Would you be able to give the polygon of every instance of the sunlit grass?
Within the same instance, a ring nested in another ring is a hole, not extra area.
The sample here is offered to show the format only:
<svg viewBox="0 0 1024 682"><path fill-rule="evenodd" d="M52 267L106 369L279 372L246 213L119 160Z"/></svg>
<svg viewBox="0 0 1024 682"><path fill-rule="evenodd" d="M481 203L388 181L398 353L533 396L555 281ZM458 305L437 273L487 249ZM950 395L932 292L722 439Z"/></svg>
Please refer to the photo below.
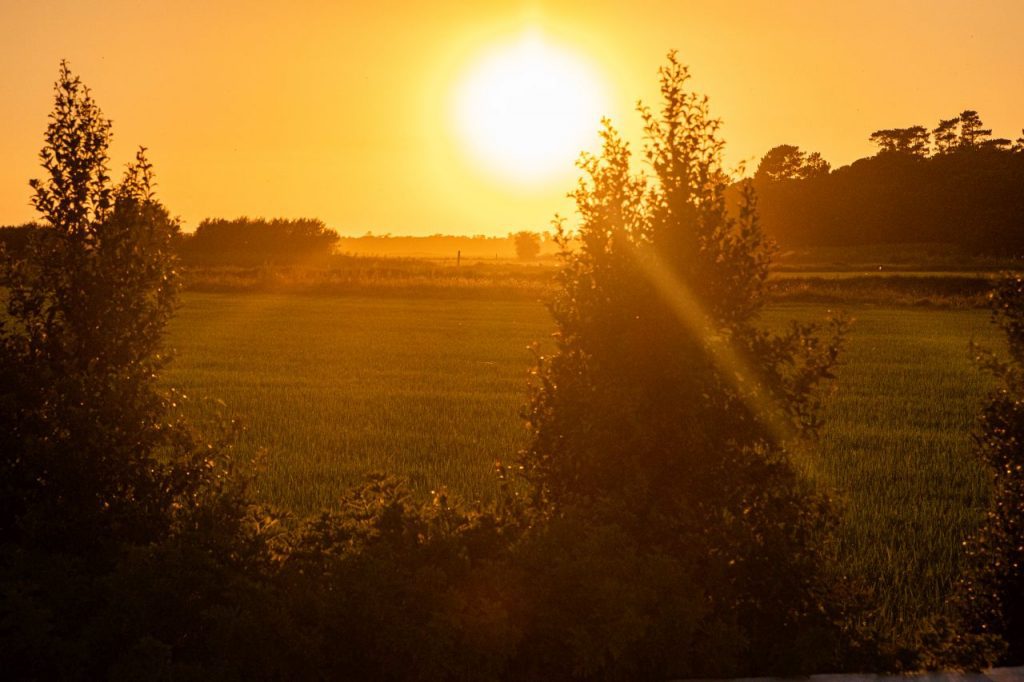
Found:
<svg viewBox="0 0 1024 682"><path fill-rule="evenodd" d="M531 342L551 343L552 322L538 301L434 298L189 294L171 329L171 343L179 353L165 380L191 395L218 398L248 427L238 446L245 456L265 448L260 494L280 506L304 513L333 502L344 488L373 470L405 474L422 495L442 485L468 499L488 499L495 494L494 460L508 461L528 438L517 412L526 399ZM860 306L846 309L854 320L833 395L828 400L820 445L807 462L843 499L846 516L842 531L844 565L878 589L887 621L909 620L940 605L956 572L959 543L979 519L985 493L984 474L970 456L970 429L990 381L972 365L966 346L972 337L999 348L999 339L982 310L930 310ZM767 324L824 317L823 305L779 303L765 313ZM212 406L194 400L191 410L208 412Z"/></svg>
<svg viewBox="0 0 1024 682"><path fill-rule="evenodd" d="M957 567L961 540L980 521L987 494L985 472L971 456L971 429L992 381L971 362L967 347L971 338L994 349L1004 345L983 311L925 311L908 309L860 308L852 311L855 317L833 395L829 402L815 463L845 500L843 535L844 565L873 585L882 599L883 617L891 623L908 622L943 604ZM774 309L773 316L789 312Z"/></svg>
<svg viewBox="0 0 1024 682"><path fill-rule="evenodd" d="M170 341L179 354L166 378L169 384L179 386L189 395L221 398L247 428L238 449L247 456L265 447L261 494L280 505L305 512L333 502L341 491L372 470L407 475L417 490L425 492L443 485L469 498L492 497L495 490L494 460L508 460L524 443L525 429L517 414L526 392L531 355L527 346L550 335L550 324L541 305L530 301L417 300L253 295L239 296L190 294L174 323ZM210 409L195 403L193 409Z"/></svg>

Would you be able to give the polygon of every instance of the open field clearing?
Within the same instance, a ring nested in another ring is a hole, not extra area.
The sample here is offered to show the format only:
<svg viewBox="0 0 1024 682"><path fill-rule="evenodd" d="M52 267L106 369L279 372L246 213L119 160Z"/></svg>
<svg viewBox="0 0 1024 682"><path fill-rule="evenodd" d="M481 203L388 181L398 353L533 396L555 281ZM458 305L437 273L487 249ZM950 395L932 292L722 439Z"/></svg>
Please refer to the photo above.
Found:
<svg viewBox="0 0 1024 682"><path fill-rule="evenodd" d="M523 444L526 432L517 415L526 394L531 343L548 338L553 330L545 309L537 302L334 297L190 294L172 326L170 343L179 353L166 379L190 396L224 400L227 414L237 416L247 428L239 447L247 455L266 447L262 493L277 504L306 511L330 504L341 490L372 470L402 473L422 492L444 485L470 498L494 495L493 465L496 458L507 460ZM192 404L193 409L209 411L214 405Z"/></svg>
<svg viewBox="0 0 1024 682"><path fill-rule="evenodd" d="M843 563L879 590L884 616L895 624L923 614L943 602L949 581L955 573L961 539L980 521L987 494L985 474L971 456L971 428L992 381L972 363L967 346L972 338L986 347L1002 349L1003 344L984 311L933 311L860 307L847 310L853 320L835 387L824 414L825 424L813 465L845 500ZM773 316L809 317L811 308L779 306L769 312Z"/></svg>
<svg viewBox="0 0 1024 682"><path fill-rule="evenodd" d="M184 271L185 288L193 293L304 294L399 298L517 299L531 302L548 297L556 288L557 263L551 259L528 263L513 261L466 261L458 266L453 259L367 258L335 256L325 265L189 266ZM987 261L973 260L959 268L935 269L925 262L914 264L865 264L822 269L819 264L807 270L783 265L770 274L767 294L775 303L863 304L953 308L983 307L993 280L1007 270L987 269Z"/></svg>
<svg viewBox="0 0 1024 682"><path fill-rule="evenodd" d="M171 343L179 352L165 379L193 398L190 409L208 413L218 406L194 399L203 396L224 400L226 414L237 416L247 428L238 447L245 456L265 448L260 494L279 505L305 512L331 503L341 490L371 470L405 474L423 495L442 485L468 499L491 498L496 488L492 467L496 459L509 460L528 436L517 414L526 398L531 342L550 343L551 324L543 305L528 301L510 301L188 294L172 327ZM850 569L878 586L889 620L907 619L938 603L955 569L958 543L978 519L985 492L982 472L970 458L970 427L990 381L972 365L967 347L971 338L996 347L1002 345L982 310L925 310L860 306L845 311L853 320L818 451L807 464L835 489L847 508L843 549ZM789 304L772 306L765 317L768 324L824 317L823 306Z"/></svg>

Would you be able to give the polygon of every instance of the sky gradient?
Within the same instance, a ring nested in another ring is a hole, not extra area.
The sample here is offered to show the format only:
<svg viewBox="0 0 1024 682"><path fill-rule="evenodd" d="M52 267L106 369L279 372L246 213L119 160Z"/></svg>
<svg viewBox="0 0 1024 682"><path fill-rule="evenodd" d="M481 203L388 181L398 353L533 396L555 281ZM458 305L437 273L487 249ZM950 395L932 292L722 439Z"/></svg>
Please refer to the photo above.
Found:
<svg viewBox="0 0 1024 682"><path fill-rule="evenodd" d="M1024 1L707 2L484 2L192 1L0 0L0 225L33 220L28 180L41 174L38 162L59 61L65 57L115 125L110 164L117 174L140 143L148 147L157 175L159 197L189 230L205 217L319 217L343 234L503 234L518 229L546 230L553 213L572 211L564 195L573 188L576 173L571 164L535 186L519 186L493 174L468 153L453 122L452 105L460 78L494 45L531 30L588 63L603 83L608 116L633 139L638 134L635 100L656 104L656 70L673 47L691 68L693 88L710 96L712 112L722 119L727 163L754 163L770 147L787 142L821 154L836 167L874 152L867 135L880 127L929 126L966 108L976 109L996 136L1018 138L1024 125Z"/></svg>

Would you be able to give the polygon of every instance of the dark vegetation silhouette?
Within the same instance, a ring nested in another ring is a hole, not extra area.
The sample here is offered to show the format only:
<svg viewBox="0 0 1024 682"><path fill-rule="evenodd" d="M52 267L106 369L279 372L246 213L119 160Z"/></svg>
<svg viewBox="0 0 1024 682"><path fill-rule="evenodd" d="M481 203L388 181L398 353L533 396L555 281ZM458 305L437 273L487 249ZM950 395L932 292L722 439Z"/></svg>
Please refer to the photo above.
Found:
<svg viewBox="0 0 1024 682"><path fill-rule="evenodd" d="M760 181L800 180L827 175L830 170L830 164L822 158L819 152L808 153L804 152L794 145L780 145L768 151L762 158L754 174L754 179Z"/></svg>
<svg viewBox="0 0 1024 682"><path fill-rule="evenodd" d="M515 244L511 235L499 237L495 236L477 235L472 236L437 234L419 237L409 236L398 236L389 234L377 235L368 233L357 237L342 237L338 244L338 250L344 253L362 256L409 257L424 258L455 259L461 252L461 260L491 260L516 258Z"/></svg>
<svg viewBox="0 0 1024 682"><path fill-rule="evenodd" d="M990 296L992 319L1005 333L1010 357L1004 360L991 351L975 347L979 364L997 379L996 388L979 416L975 437L975 452L992 476L993 495L985 520L977 533L966 544L968 568L957 595L969 632L994 640L997 649L1002 645L1001 662L1018 665L1024 658L1024 447L1024 284L1020 276L1004 279Z"/></svg>
<svg viewBox="0 0 1024 682"><path fill-rule="evenodd" d="M616 648L639 647L649 659L649 669L626 668L644 659L624 658L616 674L689 676L803 672L833 668L861 644L851 626L850 595L831 562L836 515L827 496L797 474L790 452L817 428L818 385L830 378L842 338L836 325L824 332L796 324L779 336L757 328L770 255L759 226L753 192L745 189L739 218L728 217L725 195L730 182L721 165L722 145L706 99L685 89L689 74L672 54L661 72L662 109L641 109L645 127L644 159L651 177L633 172L629 149L609 123L604 129L602 154L582 159L585 175L574 195L580 217L579 249L564 252L560 288L551 309L557 325L558 354L542 360L537 370L539 385L528 414L535 440L519 462L531 484L531 501L553 524L602 524L629 539L639 567L651 563L678 577L663 583L649 581L639 569L632 590L647 591L671 584L670 592L657 595L660 613Z"/></svg>
<svg viewBox="0 0 1024 682"><path fill-rule="evenodd" d="M106 170L111 127L77 77L62 63L41 161L47 175L31 184L44 225L31 233L24 258L4 258L5 315L0 324L0 669L10 679L622 679L911 667L931 650L951 651L950 636L878 645L861 593L834 563L836 510L829 497L798 473L795 457L817 427L818 388L836 361L841 331L796 325L776 336L758 328L768 258L749 187L737 218L727 215L717 127L704 98L685 90L688 73L672 54L661 72L663 109L645 110L647 178L632 172L628 148L608 125L601 155L585 157L575 198L582 223L577 247L563 251L559 293L551 306L558 326L558 351L539 361L529 416L533 441L514 466L501 468L502 494L492 507L462 504L441 492L421 503L400 480L376 475L316 517L293 519L259 505L231 460L231 424L213 428L214 439L177 416L183 396L158 389L164 327L176 304L178 225L155 197L152 170L142 149L116 186Z"/></svg>
<svg viewBox="0 0 1024 682"><path fill-rule="evenodd" d="M22 259L26 256L36 230L40 228L38 224L31 222L20 225L0 226L0 255L8 259Z"/></svg>
<svg viewBox="0 0 1024 682"><path fill-rule="evenodd" d="M777 147L766 154L753 177L765 231L783 246L854 246L907 243L949 243L971 254L1024 254L1024 142L990 138L992 130L985 129L977 112L968 109L958 116L941 122L931 131L922 126L874 131L869 138L880 147L877 155L825 173L805 170L806 158L815 157L791 146ZM734 202L740 192L734 189Z"/></svg>
<svg viewBox="0 0 1024 682"><path fill-rule="evenodd" d="M178 248L182 259L189 264L203 265L218 264L246 266L269 264L293 265L297 264L310 265L325 261L332 254L340 236L318 219L260 219L239 218L234 220L206 219L199 224L194 233L181 236Z"/></svg>
<svg viewBox="0 0 1024 682"><path fill-rule="evenodd" d="M526 261L531 261L535 259L539 256L541 249L541 236L535 232L521 231L510 235L515 245L516 255L519 260Z"/></svg>
<svg viewBox="0 0 1024 682"><path fill-rule="evenodd" d="M177 396L157 390L156 374L167 359L161 348L163 330L175 306L176 274L171 244L179 227L153 195L152 169L141 148L119 184L113 185L106 169L110 126L79 79L62 63L41 161L46 175L32 182L34 204L46 225L32 234L25 260L5 260L6 315L0 323L0 572L1 667L11 679L97 679L119 672L130 677L136 664L154 670L182 649L214 658L218 645L214 631L198 636L211 621L210 608L244 599L243 576L228 568L250 560L254 545L246 540L252 509L242 496L244 481L233 476L225 448L198 439L187 425L172 416Z"/></svg>

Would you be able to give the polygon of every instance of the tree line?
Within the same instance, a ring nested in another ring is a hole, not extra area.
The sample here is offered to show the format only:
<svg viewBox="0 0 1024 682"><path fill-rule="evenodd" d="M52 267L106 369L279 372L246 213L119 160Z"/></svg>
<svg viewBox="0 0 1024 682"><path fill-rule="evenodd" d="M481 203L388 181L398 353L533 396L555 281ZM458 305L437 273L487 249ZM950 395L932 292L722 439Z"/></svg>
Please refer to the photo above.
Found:
<svg viewBox="0 0 1024 682"><path fill-rule="evenodd" d="M1024 131L1019 139L993 138L976 111L967 110L952 118L942 120L932 129L918 126L877 130L868 138L878 146L878 153L834 170L816 153L807 153L792 145L774 147L761 160L753 176L765 231L783 246L856 246L876 244L941 242L957 245L967 253L1024 253Z"/></svg>
<svg viewBox="0 0 1024 682"><path fill-rule="evenodd" d="M293 519L259 502L231 453L232 423L209 435L180 416L182 395L159 388L164 327L175 309L177 223L153 193L153 171L142 149L117 185L105 171L110 126L81 82L62 64L41 161L46 174L31 186L46 227L35 231L24 258L3 261L6 314L0 322L0 664L12 679L642 679L910 669L1021 660L1021 466L1024 284L1009 281L992 300L1011 345L1011 359L987 358L1003 384L985 413L978 454L993 470L995 508L968 548L964 578L930 619L899 640L872 622L872 590L847 576L837 563L835 530L841 513L828 492L801 474L793 453L814 444L823 392L842 349L841 321L768 331L758 325L770 259L751 186L744 187L735 216L728 209L717 122L703 97L686 89L689 73L672 53L660 73L664 102L657 112L642 107L651 177L633 172L632 152L612 126L604 127L602 152L585 158L575 198L581 226L557 231L565 249L553 310L557 350L536 360L533 394L524 412L532 433L528 447L497 468L502 490L496 505L466 505L441 493L421 504L399 480L377 475L313 518Z"/></svg>
<svg viewBox="0 0 1024 682"><path fill-rule="evenodd" d="M337 232L328 228L324 222L318 219L248 218L243 217L232 220L222 219L204 219L192 234L183 234L178 237L177 250L186 264L231 264L235 265L290 264L314 264L331 255L339 239Z"/></svg>
<svg viewBox="0 0 1024 682"><path fill-rule="evenodd" d="M504 237L436 235L424 237L399 237L367 234L360 237L342 237L319 219L252 218L242 217L234 220L205 218L192 233L181 232L173 239L173 248L184 265L195 266L324 265L332 255L343 254L371 256L418 257L457 259L510 258L531 262L544 255L553 256L555 247L550 232L517 231ZM24 257L38 223L28 223L15 226L0 226L0 245L10 257Z"/></svg>

